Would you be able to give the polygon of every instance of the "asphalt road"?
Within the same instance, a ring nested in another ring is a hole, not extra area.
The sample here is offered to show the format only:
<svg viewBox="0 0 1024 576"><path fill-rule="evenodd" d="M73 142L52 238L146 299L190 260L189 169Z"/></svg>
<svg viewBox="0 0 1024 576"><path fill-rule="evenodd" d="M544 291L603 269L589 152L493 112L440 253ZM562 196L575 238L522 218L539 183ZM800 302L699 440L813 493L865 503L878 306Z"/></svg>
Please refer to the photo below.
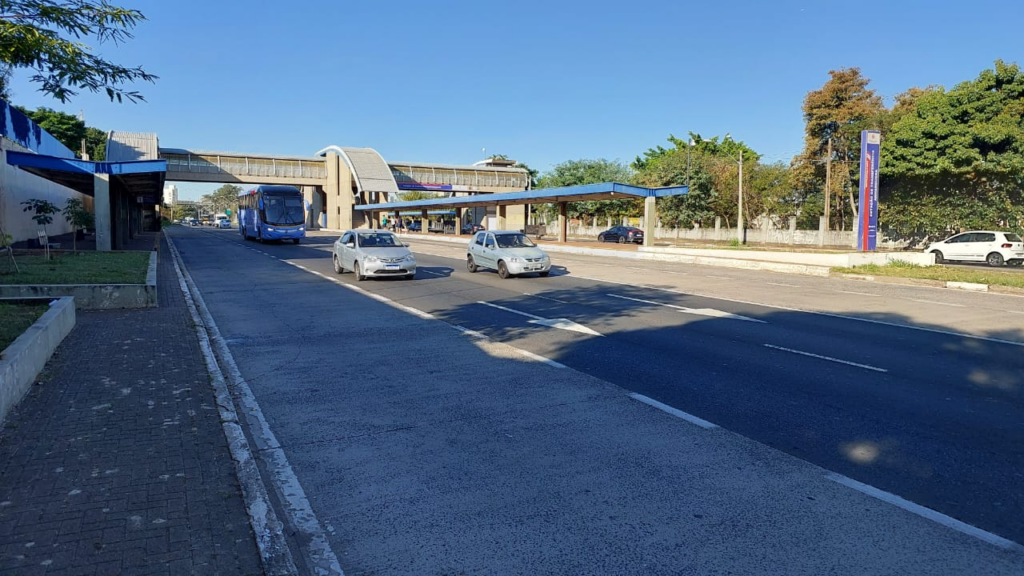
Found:
<svg viewBox="0 0 1024 576"><path fill-rule="evenodd" d="M1024 543L1024 394L1024 299L1004 296L951 294L901 287L834 284L830 295L818 288L833 280L814 280L813 296L799 297L807 278L700 267L631 263L628 267L597 259L552 255L557 267L549 278L500 279L492 272L467 273L459 248L424 241L413 243L420 269L415 281L375 280L359 283L363 289L652 398L760 442L1012 540ZM231 231L188 231L179 244L188 265L202 268L198 281L215 269L228 280L267 256L229 246L244 243ZM264 245L259 250L331 276L330 237L312 237L302 245ZM239 315L332 315L332 303L297 300L309 309L294 310L286 301L271 309L224 311L227 321ZM401 362L403 334L367 332ZM878 309L855 320L847 308L852 297L870 301ZM291 287L299 291L324 281L310 275ZM231 290L243 303L248 285ZM444 376L487 379L487 373ZM235 341L247 345L256 335L241 335ZM725 297L714 298L716 277ZM299 356L304 335L295 334ZM697 275L705 280L686 289ZM350 273L338 279L355 284Z"/></svg>

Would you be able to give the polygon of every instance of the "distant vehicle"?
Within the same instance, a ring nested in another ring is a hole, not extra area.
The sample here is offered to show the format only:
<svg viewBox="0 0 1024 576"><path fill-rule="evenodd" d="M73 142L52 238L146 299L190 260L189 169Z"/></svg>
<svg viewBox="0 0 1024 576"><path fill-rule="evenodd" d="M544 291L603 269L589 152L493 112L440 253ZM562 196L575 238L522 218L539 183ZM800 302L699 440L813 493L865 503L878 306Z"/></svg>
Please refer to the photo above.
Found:
<svg viewBox="0 0 1024 576"><path fill-rule="evenodd" d="M598 235L598 242L632 243L643 244L644 236L643 231L638 228L629 226L616 226Z"/></svg>
<svg viewBox="0 0 1024 576"><path fill-rule="evenodd" d="M481 268L488 268L496 270L502 279L522 274L536 272L542 277L549 276L551 263L549 256L524 234L517 231L480 231L472 238L467 251L467 269L473 274Z"/></svg>
<svg viewBox="0 0 1024 576"><path fill-rule="evenodd" d="M231 221L226 218L222 218L217 220L217 227L223 229L231 228L232 226Z"/></svg>
<svg viewBox="0 0 1024 576"><path fill-rule="evenodd" d="M1005 264L1018 267L1024 263L1024 243L1019 235L1013 233L989 231L970 231L953 236L945 240L930 244L923 252L935 254L935 263L941 263L947 261L984 262L991 266L997 267Z"/></svg>
<svg viewBox="0 0 1024 576"><path fill-rule="evenodd" d="M190 218L188 221L189 225L192 226L199 226L199 222L198 220L194 218Z"/></svg>
<svg viewBox="0 0 1024 576"><path fill-rule="evenodd" d="M470 223L462 224L462 234L473 234L480 231L484 230L484 227L482 225Z"/></svg>
<svg viewBox="0 0 1024 576"><path fill-rule="evenodd" d="M416 262L411 250L393 233L386 230L359 229L347 231L333 244L333 263L335 272L340 274L347 270L352 271L358 282L370 277L395 276L413 280L416 272Z"/></svg>
<svg viewBox="0 0 1024 576"><path fill-rule="evenodd" d="M298 188L291 186L269 185L261 185L244 192L239 196L238 213L239 230L245 240L253 238L262 241L291 239L297 245L305 235L306 205Z"/></svg>

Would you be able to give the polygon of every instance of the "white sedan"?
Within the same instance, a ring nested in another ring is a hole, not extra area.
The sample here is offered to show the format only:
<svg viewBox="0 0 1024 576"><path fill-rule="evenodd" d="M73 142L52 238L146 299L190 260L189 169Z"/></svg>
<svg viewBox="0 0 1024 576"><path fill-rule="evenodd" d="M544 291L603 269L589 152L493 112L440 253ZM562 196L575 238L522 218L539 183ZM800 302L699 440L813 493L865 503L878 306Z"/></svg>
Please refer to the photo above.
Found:
<svg viewBox="0 0 1024 576"><path fill-rule="evenodd" d="M935 254L935 263L941 263L947 261L985 262L992 266L1001 266L1005 264L1012 266L1021 266L1024 261L1024 243L1018 234L1006 232L982 231L970 231L953 236L945 240L930 244L923 252Z"/></svg>

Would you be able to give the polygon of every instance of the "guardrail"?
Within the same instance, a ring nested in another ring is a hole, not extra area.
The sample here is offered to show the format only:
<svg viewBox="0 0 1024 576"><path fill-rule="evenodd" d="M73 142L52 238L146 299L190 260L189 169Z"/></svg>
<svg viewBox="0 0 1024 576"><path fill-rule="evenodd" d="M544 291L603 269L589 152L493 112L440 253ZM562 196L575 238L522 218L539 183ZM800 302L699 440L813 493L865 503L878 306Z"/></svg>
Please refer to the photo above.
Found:
<svg viewBox="0 0 1024 576"><path fill-rule="evenodd" d="M324 161L313 158L306 160L289 160L268 158L195 155L161 154L162 158L166 160L168 173L173 172L199 174L209 174L226 173L238 176L321 179L326 179L326 166Z"/></svg>

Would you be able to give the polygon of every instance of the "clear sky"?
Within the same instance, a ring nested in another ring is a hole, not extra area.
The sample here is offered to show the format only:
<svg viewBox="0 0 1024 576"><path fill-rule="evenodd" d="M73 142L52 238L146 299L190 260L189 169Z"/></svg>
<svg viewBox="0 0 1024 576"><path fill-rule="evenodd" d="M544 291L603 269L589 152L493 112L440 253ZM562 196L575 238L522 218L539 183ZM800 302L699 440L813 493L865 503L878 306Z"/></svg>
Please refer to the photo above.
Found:
<svg viewBox="0 0 1024 576"><path fill-rule="evenodd" d="M298 0L292 3L224 0L113 0L114 4L140 9L148 18L128 44L101 46L102 54L124 65L141 65L161 77L155 85L138 84L148 103L114 105L101 95L83 94L67 105L38 94L23 70L15 74L13 102L33 108L43 105L73 113L84 111L87 124L103 129L158 132L162 147L309 155L329 144L376 148L387 160L469 164L491 153L502 153L544 171L560 161L583 158L631 159L669 136L693 131L708 137L729 133L772 160L788 160L802 148L801 106L804 95L827 81L829 69L859 66L886 101L911 86L950 85L973 78L999 58L1024 65L1024 3L1011 0L854 2L797 0L712 2L636 0L632 2L533 0L506 2L400 0L369 2ZM178 185L185 199L207 189L197 185Z"/></svg>

